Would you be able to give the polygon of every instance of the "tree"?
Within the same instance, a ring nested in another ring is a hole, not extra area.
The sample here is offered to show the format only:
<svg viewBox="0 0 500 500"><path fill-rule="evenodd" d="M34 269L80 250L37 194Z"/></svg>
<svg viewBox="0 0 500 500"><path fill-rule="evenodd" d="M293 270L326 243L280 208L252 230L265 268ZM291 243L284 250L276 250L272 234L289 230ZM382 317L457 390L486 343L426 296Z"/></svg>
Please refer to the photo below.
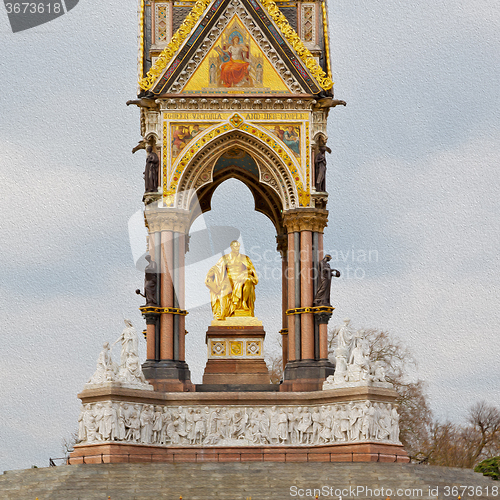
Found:
<svg viewBox="0 0 500 500"><path fill-rule="evenodd" d="M272 384L279 384L282 379L283 375L283 363L281 354L275 354L268 357L266 361L270 375L270 379Z"/></svg>
<svg viewBox="0 0 500 500"><path fill-rule="evenodd" d="M470 467L474 466L479 460L500 452L500 410L494 406L488 405L484 400L469 408L468 421L472 428L468 431L471 438L469 441L471 445L470 450Z"/></svg>
<svg viewBox="0 0 500 500"><path fill-rule="evenodd" d="M469 409L467 418L468 424L462 425L449 422L442 423L434 422L431 427L430 439L422 454L426 462L433 465L472 468L482 460L500 453L500 412L497 408L482 401L474 405Z"/></svg>

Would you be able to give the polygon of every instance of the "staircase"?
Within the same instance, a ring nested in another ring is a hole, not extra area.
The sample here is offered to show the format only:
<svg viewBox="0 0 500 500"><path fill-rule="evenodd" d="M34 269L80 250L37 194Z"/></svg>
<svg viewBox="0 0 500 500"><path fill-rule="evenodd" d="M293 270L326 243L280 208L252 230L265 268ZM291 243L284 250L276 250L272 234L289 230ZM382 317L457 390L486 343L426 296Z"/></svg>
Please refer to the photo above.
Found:
<svg viewBox="0 0 500 500"><path fill-rule="evenodd" d="M457 499L458 495L451 490L452 486L474 486L474 492L457 490L462 499L500 500L499 482L465 469L394 463L253 463L104 464L63 466L5 472L0 478L0 500L99 500L143 500L178 500L181 495L183 500L265 500L314 499L317 493L320 499L339 499L339 492L343 500L385 500L389 496L392 500L405 499L426 500ZM447 485L450 491L444 490Z"/></svg>

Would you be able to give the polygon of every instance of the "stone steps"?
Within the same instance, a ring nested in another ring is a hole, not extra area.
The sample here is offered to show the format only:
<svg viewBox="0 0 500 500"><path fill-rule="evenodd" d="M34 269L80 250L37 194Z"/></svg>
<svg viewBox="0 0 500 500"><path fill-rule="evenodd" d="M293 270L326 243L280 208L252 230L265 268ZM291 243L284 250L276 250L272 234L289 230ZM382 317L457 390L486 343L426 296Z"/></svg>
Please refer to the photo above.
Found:
<svg viewBox="0 0 500 500"><path fill-rule="evenodd" d="M110 496L112 500L178 500L182 494L183 500L247 500L275 500L315 498L313 489L319 489L320 499L338 499L335 489L355 489L342 495L343 500L386 500L388 487L392 491L391 499L435 500L437 496L429 494L429 488L439 487L438 500L456 498L456 496L445 496L444 486L464 485L484 488L481 495L462 495L462 499L500 500L500 493L492 494L492 487L500 487L499 483L470 470L407 464L373 463L267 463L112 464L63 466L7 472L0 476L0 500L106 500ZM301 497L298 488L311 490L311 497L306 490ZM364 490L356 491L357 487L371 488L371 492ZM322 490L322 486L333 487L333 491ZM395 494L397 489L403 490L400 495ZM383 488L385 492L375 490Z"/></svg>

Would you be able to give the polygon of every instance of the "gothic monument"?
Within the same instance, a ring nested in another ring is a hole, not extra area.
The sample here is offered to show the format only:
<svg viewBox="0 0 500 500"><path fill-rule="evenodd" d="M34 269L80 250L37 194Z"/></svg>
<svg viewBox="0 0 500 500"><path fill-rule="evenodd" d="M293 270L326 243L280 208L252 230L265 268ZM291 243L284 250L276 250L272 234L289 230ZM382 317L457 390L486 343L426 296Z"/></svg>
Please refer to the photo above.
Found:
<svg viewBox="0 0 500 500"><path fill-rule="evenodd" d="M399 439L396 394L379 366L371 366L362 332L353 332L345 321L336 354L337 368L328 358L327 326L334 310L330 296L331 279L340 274L329 266L330 258L323 246L323 233L328 223L327 120L331 109L346 102L334 99L330 62L330 45L326 1L266 0L141 0L139 14L138 97L128 102L139 108L142 139L134 150L146 149L145 182L144 215L148 233L148 261L144 284L145 305L140 308L146 322L147 360L139 365L136 332L129 322L118 341L122 347L119 365L113 362L110 344L104 344L95 372L79 396L83 402L77 443L70 462L172 461L174 456L189 461L223 456L228 460L283 460L291 453L294 461L306 460L313 452L317 460L345 460L346 455L361 460L407 460ZM206 337L208 357L202 384L193 385L185 356L186 311L184 265L192 222L210 207L214 190L229 177L241 180L255 197L255 208L270 219L276 230L277 249L282 259L282 325L264 325L255 315L259 278L250 257L241 254L239 241L227 242L228 251L213 267L205 269L205 292L210 298L214 318L204 331L190 333ZM264 358L265 335L282 336L284 379L280 385L271 384Z"/></svg>

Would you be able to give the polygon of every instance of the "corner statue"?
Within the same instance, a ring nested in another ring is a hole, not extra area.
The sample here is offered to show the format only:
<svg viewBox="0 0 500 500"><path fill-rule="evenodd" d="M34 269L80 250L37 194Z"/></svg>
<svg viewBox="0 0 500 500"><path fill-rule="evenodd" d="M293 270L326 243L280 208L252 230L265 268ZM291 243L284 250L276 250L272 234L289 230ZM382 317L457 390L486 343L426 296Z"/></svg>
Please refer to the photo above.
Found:
<svg viewBox="0 0 500 500"><path fill-rule="evenodd" d="M232 241L230 246L231 248L231 253L224 255L209 271L204 282L210 290L212 310L215 319L222 320L234 316L254 316L255 292L255 286L258 282L258 278L254 267L249 257L239 253L240 243L237 241Z"/></svg>

